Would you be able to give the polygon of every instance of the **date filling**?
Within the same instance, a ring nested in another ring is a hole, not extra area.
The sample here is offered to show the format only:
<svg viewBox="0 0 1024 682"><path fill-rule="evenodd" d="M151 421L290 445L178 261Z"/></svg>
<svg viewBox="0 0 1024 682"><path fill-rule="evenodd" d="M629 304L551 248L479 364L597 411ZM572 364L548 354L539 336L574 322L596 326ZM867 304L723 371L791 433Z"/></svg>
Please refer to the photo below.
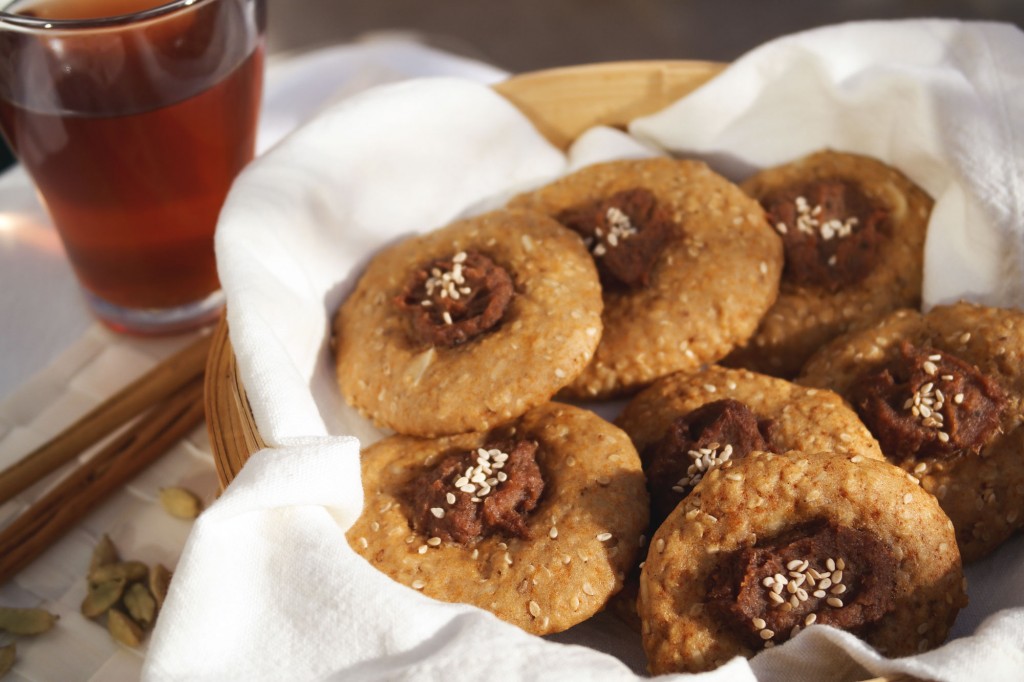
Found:
<svg viewBox="0 0 1024 682"><path fill-rule="evenodd" d="M510 537L529 538L529 530L526 522L531 511L536 508L545 486L537 461L538 444L534 441L518 440L493 441L480 448L448 454L412 481L406 495L411 501L413 529L431 539L427 543L437 545L443 542L468 545L495 534Z"/></svg>
<svg viewBox="0 0 1024 682"><path fill-rule="evenodd" d="M855 633L863 633L895 607L893 589L898 562L891 548L871 531L838 525L828 520L816 520L724 556L718 571L709 576L707 609L721 622L754 649L766 648L787 641L803 628L816 623L825 624Z"/></svg>
<svg viewBox="0 0 1024 682"><path fill-rule="evenodd" d="M888 211L874 204L857 184L844 179L823 179L770 194L761 201L771 223L782 237L785 255L783 280L799 286L819 287L833 293L864 280L874 269L890 231Z"/></svg>
<svg viewBox="0 0 1024 682"><path fill-rule="evenodd" d="M718 468L727 468L753 451L770 451L772 420L760 419L742 402L730 398L709 403L673 421L662 438L646 448L643 456L652 503L652 525L658 526L678 504L709 471Z"/></svg>
<svg viewBox="0 0 1024 682"><path fill-rule="evenodd" d="M558 221L579 234L595 260L602 283L606 287L634 289L648 286L653 265L673 231L672 219L648 189L635 188L618 192L606 199L565 210L556 217Z"/></svg>
<svg viewBox="0 0 1024 682"><path fill-rule="evenodd" d="M1000 417L1007 402L1006 394L999 384L970 364L947 352L902 342L897 357L881 370L864 375L851 387L851 401L861 418L878 440L887 457L898 460L925 459L952 459L966 453L977 454L999 429Z"/></svg>
<svg viewBox="0 0 1024 682"><path fill-rule="evenodd" d="M487 256L475 251L460 251L449 257L436 260L415 271L404 289L394 302L411 317L413 336L419 343L436 347L453 348L499 326L514 296L513 280L509 273Z"/></svg>

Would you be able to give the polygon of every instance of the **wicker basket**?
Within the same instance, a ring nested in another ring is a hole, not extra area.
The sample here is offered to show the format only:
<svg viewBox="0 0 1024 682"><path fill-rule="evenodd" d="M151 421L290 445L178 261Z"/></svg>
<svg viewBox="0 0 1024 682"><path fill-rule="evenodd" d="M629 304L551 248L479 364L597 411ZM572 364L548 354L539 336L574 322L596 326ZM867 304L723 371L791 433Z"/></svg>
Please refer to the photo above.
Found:
<svg viewBox="0 0 1024 682"><path fill-rule="evenodd" d="M556 69L517 76L496 85L495 89L517 106L554 145L564 149L584 130L599 124L621 126L639 116L657 111L712 78L722 67L715 63L684 61L650 61L600 64ZM206 412L211 444L221 485L226 486L238 473L250 455L265 446L253 418L245 392L238 375L225 324L223 320L215 333L206 376Z"/></svg>
<svg viewBox="0 0 1024 682"><path fill-rule="evenodd" d="M633 119L659 110L711 79L723 68L719 63L689 61L638 61L588 65L555 69L519 75L496 85L495 89L519 108L554 145L564 150L584 131L596 125L623 126ZM210 441L221 486L228 486L251 455L266 446L256 426L245 391L240 379L228 335L227 324L223 319L215 331L207 367L205 404ZM900 682L914 680L910 676L897 675L865 682Z"/></svg>

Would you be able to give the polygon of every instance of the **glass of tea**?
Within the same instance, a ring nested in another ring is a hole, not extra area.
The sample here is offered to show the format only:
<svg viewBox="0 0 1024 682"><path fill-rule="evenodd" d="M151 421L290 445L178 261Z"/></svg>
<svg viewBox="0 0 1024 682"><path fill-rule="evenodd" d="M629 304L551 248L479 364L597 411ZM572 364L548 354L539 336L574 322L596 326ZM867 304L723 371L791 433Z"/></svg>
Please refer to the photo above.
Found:
<svg viewBox="0 0 1024 682"><path fill-rule="evenodd" d="M174 333L215 320L223 304L214 258L213 235L219 211L234 177L253 157L263 72L265 0L0 0L0 131L31 176L54 223L89 304L96 316L114 330L143 334Z"/></svg>

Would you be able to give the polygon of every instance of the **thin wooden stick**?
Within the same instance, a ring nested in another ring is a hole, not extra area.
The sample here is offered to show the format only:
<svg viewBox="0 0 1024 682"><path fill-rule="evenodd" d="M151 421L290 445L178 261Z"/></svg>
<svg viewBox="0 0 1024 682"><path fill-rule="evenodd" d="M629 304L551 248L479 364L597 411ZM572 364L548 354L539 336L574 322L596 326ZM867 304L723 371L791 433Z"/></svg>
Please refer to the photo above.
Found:
<svg viewBox="0 0 1024 682"><path fill-rule="evenodd" d="M0 533L0 584L6 582L72 527L79 523L85 514L106 497L117 490L176 443L203 419L203 381L201 376L177 391L164 402L156 406L86 462L76 469L41 499L32 505Z"/></svg>
<svg viewBox="0 0 1024 682"><path fill-rule="evenodd" d="M104 437L179 389L203 373L212 337L204 335L178 353L168 358L91 411L52 439L0 473L0 506L4 503L42 478L85 451Z"/></svg>

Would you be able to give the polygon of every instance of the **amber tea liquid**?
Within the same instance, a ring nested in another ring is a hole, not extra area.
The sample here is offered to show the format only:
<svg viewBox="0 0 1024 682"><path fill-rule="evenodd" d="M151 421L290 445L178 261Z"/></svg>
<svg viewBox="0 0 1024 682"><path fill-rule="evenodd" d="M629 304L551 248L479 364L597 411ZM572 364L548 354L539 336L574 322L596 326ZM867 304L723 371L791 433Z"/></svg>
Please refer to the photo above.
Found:
<svg viewBox="0 0 1024 682"><path fill-rule="evenodd" d="M54 21L54 28L31 32L0 31L0 66L16 73L0 73L0 126L21 163L28 169L58 230L80 282L89 293L108 304L129 309L172 309L200 301L219 289L213 250L213 234L217 217L233 178L252 159L263 71L262 0L200 0L186 10L125 26L64 30ZM8 5L4 11L47 19L80 19L132 13L161 4L150 0L50 0Z"/></svg>

